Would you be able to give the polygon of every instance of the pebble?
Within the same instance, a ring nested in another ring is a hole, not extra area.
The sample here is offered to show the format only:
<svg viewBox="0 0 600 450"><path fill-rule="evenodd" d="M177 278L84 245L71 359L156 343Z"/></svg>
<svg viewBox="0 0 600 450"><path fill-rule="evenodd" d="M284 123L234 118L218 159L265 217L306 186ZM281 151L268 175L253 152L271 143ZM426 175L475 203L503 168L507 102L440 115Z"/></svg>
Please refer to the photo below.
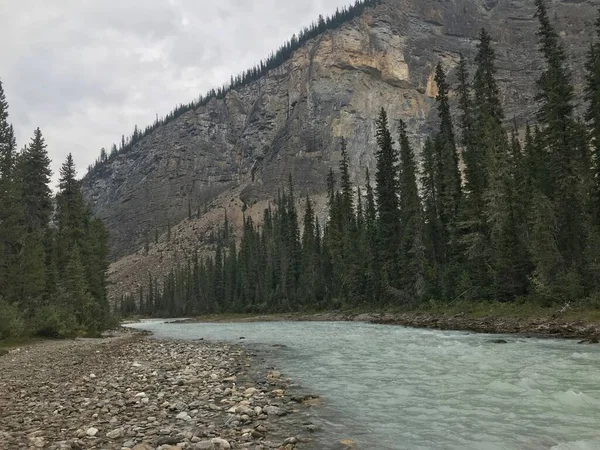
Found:
<svg viewBox="0 0 600 450"><path fill-rule="evenodd" d="M290 383L274 370L251 375L243 368L252 367L250 356L241 348L233 345L185 341L157 341L133 335L123 335L108 339L43 342L23 352L14 352L14 357L0 359L0 389L8 406L0 435L0 448L35 448L83 450L89 448L125 450L185 450L274 449L279 448L294 449L299 440L288 437L301 431L308 437L304 418L292 413L301 406L286 394ZM40 430L32 429L31 424L36 424Z"/></svg>

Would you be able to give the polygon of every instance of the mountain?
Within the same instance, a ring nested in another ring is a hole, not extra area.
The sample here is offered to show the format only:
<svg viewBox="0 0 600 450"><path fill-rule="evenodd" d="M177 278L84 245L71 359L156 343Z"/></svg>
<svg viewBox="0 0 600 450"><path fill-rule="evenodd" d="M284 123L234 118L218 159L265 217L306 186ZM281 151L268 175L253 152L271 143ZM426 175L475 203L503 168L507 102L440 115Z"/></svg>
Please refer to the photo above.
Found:
<svg viewBox="0 0 600 450"><path fill-rule="evenodd" d="M475 53L479 29L484 26L491 33L498 58L499 78L506 115L521 125L535 118L535 85L542 63L538 51L533 0L384 0L381 4L365 10L358 16L334 29L327 30L300 46L286 61L259 78L235 88L166 122L135 142L130 148L96 167L84 178L84 191L96 214L104 220L111 234L113 255L118 258L133 254L158 235L160 252L167 251L167 230L172 228L191 239L199 239L223 216L222 209L239 210L249 208L249 213L255 213L274 197L291 172L299 192L317 196L325 190L325 176L330 167L338 167L340 137L347 139L353 181L361 182L366 167L373 168L375 143L374 121L381 107L385 107L391 119L403 119L407 124L410 138L417 149L436 124L434 73L436 63L441 62L455 85L455 71L461 52L471 62ZM581 70L586 52L592 39L592 30L600 0L554 0L548 4L573 63L576 85L581 86ZM123 273L132 265L140 266L140 255L123 259L112 270ZM174 227L191 214L200 211L200 219Z"/></svg>

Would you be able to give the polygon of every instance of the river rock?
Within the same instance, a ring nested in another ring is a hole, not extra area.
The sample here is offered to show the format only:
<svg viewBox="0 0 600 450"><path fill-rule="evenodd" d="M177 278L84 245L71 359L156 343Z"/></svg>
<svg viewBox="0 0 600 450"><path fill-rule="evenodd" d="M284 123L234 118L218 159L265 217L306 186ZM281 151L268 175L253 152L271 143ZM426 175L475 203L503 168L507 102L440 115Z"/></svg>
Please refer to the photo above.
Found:
<svg viewBox="0 0 600 450"><path fill-rule="evenodd" d="M249 449L274 449L265 438L280 442L302 429L297 420L274 420L288 412L287 406L291 401L287 393L290 381L279 378L266 379L267 371L256 373L243 369L250 365L250 354L240 347L234 345L152 340L131 336L105 340L85 340L48 342L0 360L0 391L2 395L1 415L9 418L7 432L4 421L0 420L0 448L12 449L45 448L52 450L83 450L91 448L111 450L127 449L146 450L204 449L208 450ZM198 384L180 383L191 379L202 380ZM132 371L132 361L136 361L140 366ZM72 425L79 423L83 425L80 429ZM269 404L276 397L277 403Z"/></svg>
<svg viewBox="0 0 600 450"><path fill-rule="evenodd" d="M283 411L278 407L276 406L268 405L263 408L263 411L270 416L278 416L283 415Z"/></svg>
<svg viewBox="0 0 600 450"><path fill-rule="evenodd" d="M123 428L118 428L114 430L107 433L106 436L107 438L112 439L117 439L123 436L124 435L124 431Z"/></svg>
<svg viewBox="0 0 600 450"><path fill-rule="evenodd" d="M211 441L212 444L216 446L216 448L221 449L227 450L231 448L231 447L230 443L226 440L221 438L213 438Z"/></svg>
<svg viewBox="0 0 600 450"><path fill-rule="evenodd" d="M182 441L183 439L178 437L166 436L165 437L161 437L157 439L156 443L158 446L163 445L175 445Z"/></svg>
<svg viewBox="0 0 600 450"><path fill-rule="evenodd" d="M45 444L45 441L43 437L36 436L38 437L34 437L30 438L30 443L33 447L38 448L43 448Z"/></svg>
<svg viewBox="0 0 600 450"><path fill-rule="evenodd" d="M146 443L143 443L136 445L131 449L134 450L154 450L154 449L150 444Z"/></svg>

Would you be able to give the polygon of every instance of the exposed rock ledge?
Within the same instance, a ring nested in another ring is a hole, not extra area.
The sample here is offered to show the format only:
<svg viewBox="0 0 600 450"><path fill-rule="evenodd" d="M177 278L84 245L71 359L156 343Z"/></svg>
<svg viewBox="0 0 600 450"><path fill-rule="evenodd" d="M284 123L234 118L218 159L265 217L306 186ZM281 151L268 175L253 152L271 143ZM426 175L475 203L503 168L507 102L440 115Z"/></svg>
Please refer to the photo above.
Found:
<svg viewBox="0 0 600 450"><path fill-rule="evenodd" d="M307 416L301 412L316 402L303 402L304 398L289 396L288 383L278 372L253 369L252 357L240 347L234 345L152 340L137 334L122 334L108 339L43 342L27 348L13 350L0 358L0 449L94 449L177 450L186 449L209 450L250 448L255 449L295 449L308 445L310 432L318 428L306 423Z"/></svg>

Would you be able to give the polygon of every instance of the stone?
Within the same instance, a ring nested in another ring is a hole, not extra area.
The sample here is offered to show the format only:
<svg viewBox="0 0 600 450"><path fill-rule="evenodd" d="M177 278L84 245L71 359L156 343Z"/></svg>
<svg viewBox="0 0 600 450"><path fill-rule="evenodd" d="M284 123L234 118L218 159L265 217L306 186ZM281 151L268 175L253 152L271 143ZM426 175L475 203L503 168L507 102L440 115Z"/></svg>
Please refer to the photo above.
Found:
<svg viewBox="0 0 600 450"><path fill-rule="evenodd" d="M136 445L131 449L133 450L154 450L154 447L147 443L141 443L137 445Z"/></svg>
<svg viewBox="0 0 600 450"><path fill-rule="evenodd" d="M192 448L195 450L213 450L215 449L215 445L210 441L200 441L202 442L197 442L193 444Z"/></svg>
<svg viewBox="0 0 600 450"><path fill-rule="evenodd" d="M88 436L94 437L97 434L99 430L98 429L94 427L91 427L86 430L87 437Z"/></svg>
<svg viewBox="0 0 600 450"><path fill-rule="evenodd" d="M243 394L246 397L250 397L256 394L258 390L256 388L252 387L247 389L246 389Z"/></svg>
<svg viewBox="0 0 600 450"><path fill-rule="evenodd" d="M221 449L226 450L230 449L231 447L230 443L226 440L221 438L212 438L211 442L217 449Z"/></svg>
<svg viewBox="0 0 600 450"><path fill-rule="evenodd" d="M39 437L34 437L30 438L30 444L36 448L43 448L45 444L45 441L43 437L41 437L37 436Z"/></svg>
<svg viewBox="0 0 600 450"><path fill-rule="evenodd" d="M268 405L263 408L263 411L270 416L272 415L276 415L278 416L283 415L283 411L278 407L276 406Z"/></svg>
<svg viewBox="0 0 600 450"><path fill-rule="evenodd" d="M113 440L121 437L124 435L124 431L123 428L118 428L116 429L111 431L106 434L106 437Z"/></svg>
<svg viewBox="0 0 600 450"><path fill-rule="evenodd" d="M176 437L169 436L165 436L157 439L156 444L160 446L161 445L175 445L182 441L183 439Z"/></svg>
<svg viewBox="0 0 600 450"><path fill-rule="evenodd" d="M184 411L177 414L176 418L179 419L185 420L186 419L189 417L187 412Z"/></svg>
<svg viewBox="0 0 600 450"><path fill-rule="evenodd" d="M343 439L338 442L345 448L343 449L358 449L358 444L355 440L349 439Z"/></svg>

